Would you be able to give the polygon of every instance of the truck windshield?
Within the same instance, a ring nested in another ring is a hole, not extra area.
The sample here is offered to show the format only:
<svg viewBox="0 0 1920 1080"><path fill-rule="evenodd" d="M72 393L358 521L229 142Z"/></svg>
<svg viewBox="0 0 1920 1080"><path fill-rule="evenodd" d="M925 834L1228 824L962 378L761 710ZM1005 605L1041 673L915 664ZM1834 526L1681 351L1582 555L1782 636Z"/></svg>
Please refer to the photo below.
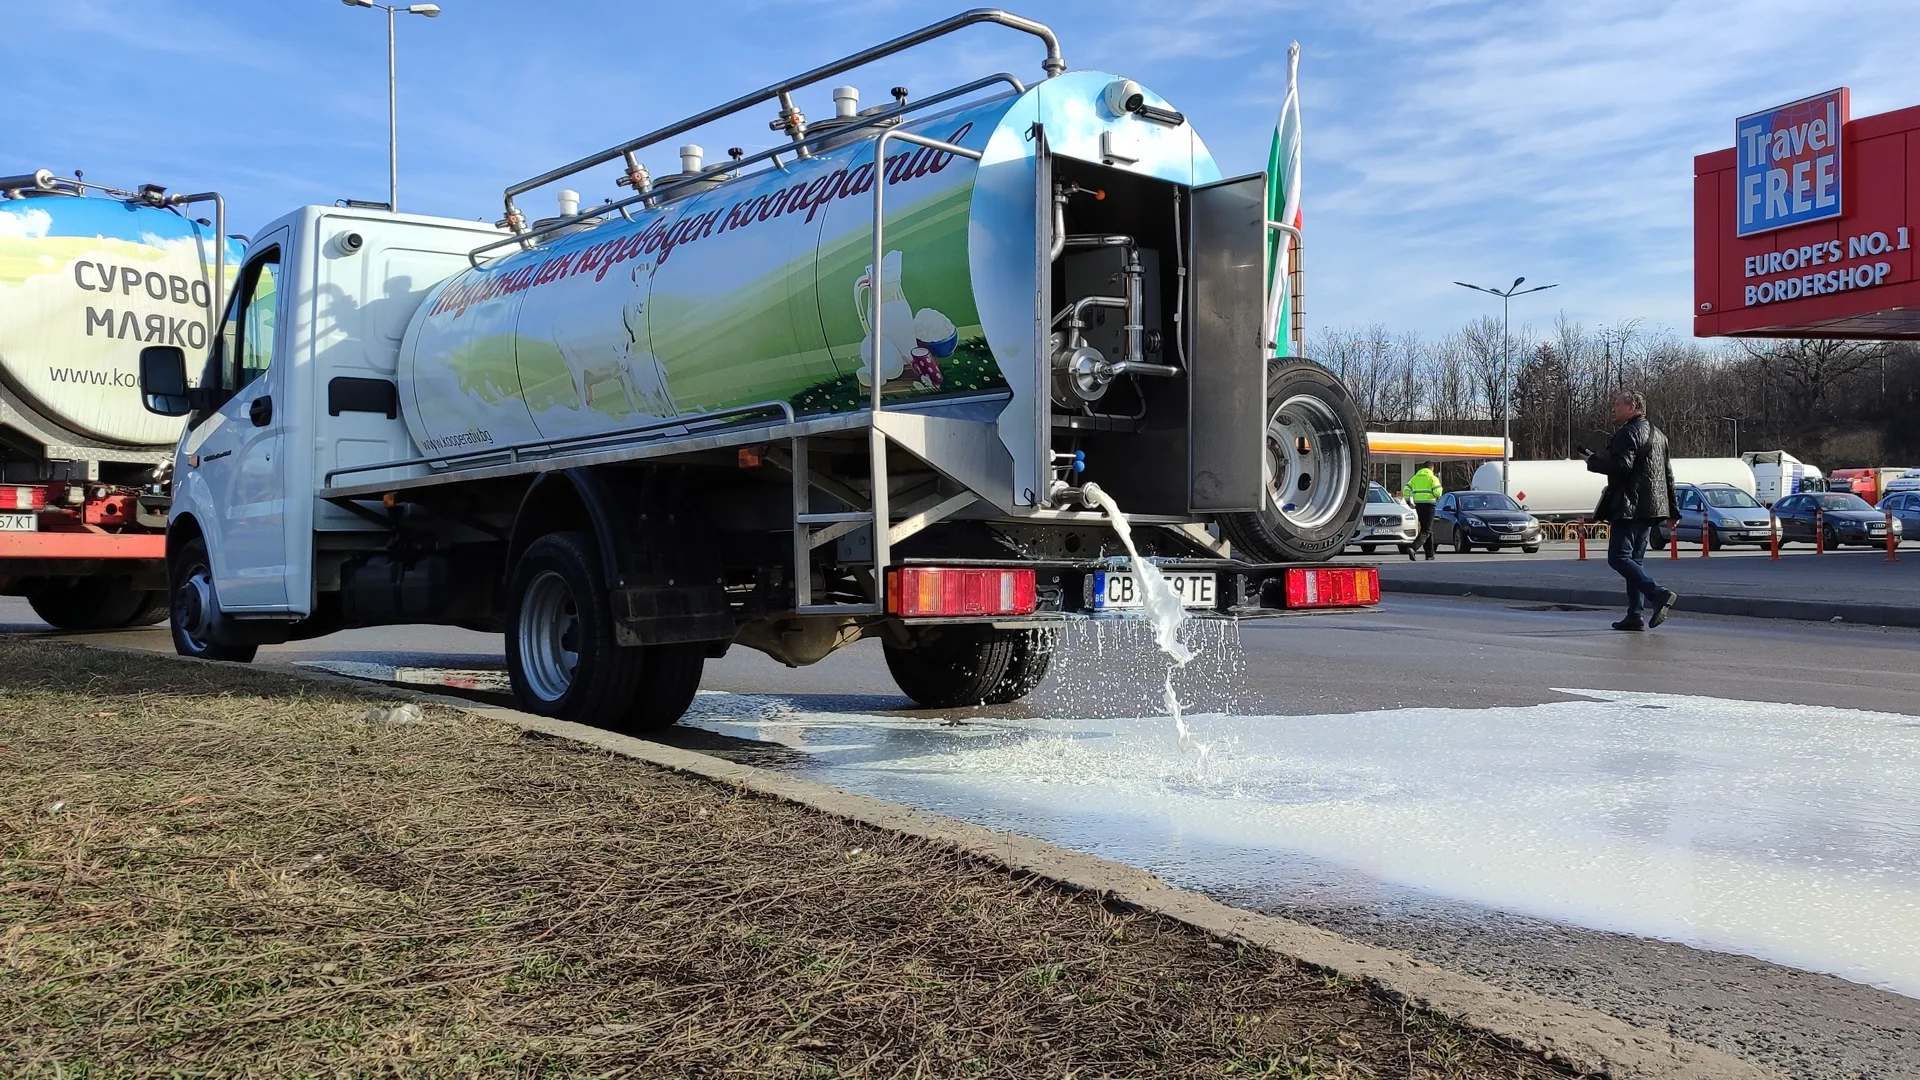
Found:
<svg viewBox="0 0 1920 1080"><path fill-rule="evenodd" d="M1702 489L1701 494L1709 505L1718 508L1757 508L1761 505L1743 490L1731 488L1724 489Z"/></svg>

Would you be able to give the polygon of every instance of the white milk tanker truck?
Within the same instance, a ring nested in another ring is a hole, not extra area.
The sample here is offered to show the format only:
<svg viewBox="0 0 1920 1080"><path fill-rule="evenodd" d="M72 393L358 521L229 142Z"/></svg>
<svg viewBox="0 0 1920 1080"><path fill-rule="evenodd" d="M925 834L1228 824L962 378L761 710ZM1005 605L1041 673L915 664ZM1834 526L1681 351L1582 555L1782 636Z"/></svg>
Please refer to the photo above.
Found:
<svg viewBox="0 0 1920 1080"><path fill-rule="evenodd" d="M187 656L248 660L258 644L371 623L445 623L504 630L513 692L528 710L636 732L674 723L692 699L705 660L739 643L798 666L875 635L902 690L929 707L1012 701L1040 682L1060 622L1138 606L1143 586L1105 517L1088 506L1093 480L1129 512L1134 536L1190 609L1227 618L1377 602L1372 568L1317 565L1339 551L1363 505L1364 433L1348 394L1323 368L1301 360L1270 361L1260 338L1266 271L1265 177L1224 180L1183 114L1130 80L1067 70L1051 30L1000 11L972 11L805 73L507 189L503 226L349 208L305 207L258 232L244 260L208 379L194 386L179 347L150 345L140 356L144 391L155 412L190 416L178 453L168 546L175 645ZM835 87L833 116L809 123L792 95L870 62L981 22L1028 32L1045 43L1044 78L1032 87L1005 73L862 110L852 87ZM654 177L639 155L711 122L765 105L788 142L711 166L696 145L679 146L680 171ZM529 224L516 199L605 165L632 194L583 211L574 191L558 191L561 216Z"/></svg>
<svg viewBox="0 0 1920 1080"><path fill-rule="evenodd" d="M182 424L144 410L136 383L135 356L142 343L169 344L195 360L205 354L218 309L220 272L230 248L221 242L218 195L171 195L151 184L131 193L41 171L0 177L0 594L25 596L39 616L64 629L96 629L159 622L167 613L164 542L172 452ZM183 211L200 201L216 203L214 221L193 221Z"/></svg>

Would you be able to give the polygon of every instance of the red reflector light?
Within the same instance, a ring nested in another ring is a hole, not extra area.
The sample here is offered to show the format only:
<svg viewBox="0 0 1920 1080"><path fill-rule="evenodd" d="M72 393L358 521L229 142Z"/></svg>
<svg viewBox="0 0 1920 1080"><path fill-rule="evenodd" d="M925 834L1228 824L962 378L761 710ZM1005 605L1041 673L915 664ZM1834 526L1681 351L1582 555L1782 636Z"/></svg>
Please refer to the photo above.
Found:
<svg viewBox="0 0 1920 1080"><path fill-rule="evenodd" d="M903 617L1011 615L1031 614L1037 609L1036 573L1030 569L909 567L888 572L888 611Z"/></svg>
<svg viewBox="0 0 1920 1080"><path fill-rule="evenodd" d="M46 490L42 487L10 486L0 486L0 510L38 510L44 508L46 500Z"/></svg>
<svg viewBox="0 0 1920 1080"><path fill-rule="evenodd" d="M1377 570L1371 567L1314 568L1289 569L1286 573L1286 607L1291 608L1350 607L1377 604L1379 600L1379 588Z"/></svg>

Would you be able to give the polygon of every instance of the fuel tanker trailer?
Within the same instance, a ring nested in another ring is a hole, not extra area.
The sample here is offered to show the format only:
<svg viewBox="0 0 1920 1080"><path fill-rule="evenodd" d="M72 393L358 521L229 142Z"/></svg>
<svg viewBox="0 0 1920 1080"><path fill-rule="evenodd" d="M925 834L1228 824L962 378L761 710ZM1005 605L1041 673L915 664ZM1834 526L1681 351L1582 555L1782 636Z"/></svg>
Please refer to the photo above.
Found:
<svg viewBox="0 0 1920 1080"><path fill-rule="evenodd" d="M1118 75L1069 71L1050 29L998 10L967 12L748 94L508 188L498 226L340 206L298 209L252 239L216 350L235 350L248 377L192 386L178 346L148 346L140 362L149 407L191 419L178 449L168 552L176 646L186 655L246 660L260 643L359 625L435 621L504 631L513 691L528 710L633 731L674 723L690 702L705 660L740 644L797 666L875 636L902 690L929 707L1013 701L1044 677L1058 625L1140 609L1231 619L1377 602L1373 569L1324 564L1348 538L1363 501L1363 429L1349 396L1324 368L1264 346L1267 177L1224 178L1186 116L1154 92ZM971 27L1021 31L1044 45L1041 80L989 73L921 96L902 86L866 108L845 73ZM783 135L774 148L707 161L699 129L751 112ZM521 199L543 189L558 200L554 216L530 220ZM605 202L577 192L604 183Z"/></svg>
<svg viewBox="0 0 1920 1080"><path fill-rule="evenodd" d="M204 357L215 321L219 275L229 247L221 241L217 195L178 196L152 185L130 193L40 171L0 178L0 594L23 595L42 618L61 628L86 629L154 623L166 617L164 543L172 449L181 421L145 411L137 386L137 356L144 343L169 343L197 362ZM186 209L199 202L215 202L215 221L192 219Z"/></svg>

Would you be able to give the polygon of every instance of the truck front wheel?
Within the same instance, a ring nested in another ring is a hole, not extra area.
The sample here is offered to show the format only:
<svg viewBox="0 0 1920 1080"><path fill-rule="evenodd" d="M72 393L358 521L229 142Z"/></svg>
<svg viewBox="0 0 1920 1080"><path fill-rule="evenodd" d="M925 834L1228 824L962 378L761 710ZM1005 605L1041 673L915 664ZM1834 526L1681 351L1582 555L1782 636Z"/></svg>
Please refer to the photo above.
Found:
<svg viewBox="0 0 1920 1080"><path fill-rule="evenodd" d="M929 708L949 708L983 704L1006 704L1026 696L1043 680L1049 668L1054 648L1053 634L1043 630L999 630L984 626L951 625L918 631L910 646L884 642L885 661L899 688L916 703Z"/></svg>
<svg viewBox="0 0 1920 1080"><path fill-rule="evenodd" d="M511 687L520 707L537 714L615 730L625 728L643 682L644 650L617 645L604 579L594 541L584 532L560 532L537 538L518 560L509 589L509 613L505 640Z"/></svg>
<svg viewBox="0 0 1920 1080"><path fill-rule="evenodd" d="M1257 511L1223 515L1218 519L1222 534L1234 547L1237 556L1264 562L1318 561L1333 558L1352 535L1363 509L1368 475L1364 424L1348 390L1332 372L1308 360L1274 361L1269 368L1263 504Z"/></svg>
<svg viewBox="0 0 1920 1080"><path fill-rule="evenodd" d="M177 654L193 658L248 663L254 659L258 645L230 645L217 640L224 618L219 606L205 540L197 537L186 542L169 561L171 631Z"/></svg>
<svg viewBox="0 0 1920 1080"><path fill-rule="evenodd" d="M39 617L56 628L73 631L110 629L151 624L166 618L166 594L134 589L123 579L88 577L69 582L43 584L27 596L29 605Z"/></svg>

